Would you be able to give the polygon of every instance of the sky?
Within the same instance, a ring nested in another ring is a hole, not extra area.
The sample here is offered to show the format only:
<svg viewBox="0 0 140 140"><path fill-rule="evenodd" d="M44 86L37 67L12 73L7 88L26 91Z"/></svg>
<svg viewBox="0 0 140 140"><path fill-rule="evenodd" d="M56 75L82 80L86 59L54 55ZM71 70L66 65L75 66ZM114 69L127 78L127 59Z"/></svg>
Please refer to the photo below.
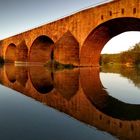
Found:
<svg viewBox="0 0 140 140"><path fill-rule="evenodd" d="M0 0L0 40L9 37L27 30L32 29L39 26L55 20L64 16L69 15L84 8L89 7L100 4L101 3L107 2L110 0ZM140 40L140 38L138 38L138 34L137 34L132 33L132 34L128 40L129 36L128 34L124 45L123 48L128 48L128 46L132 46L135 42ZM117 51L120 45L118 45L115 48L116 42L120 42L123 43L125 39L119 39L121 40L115 42L113 46L112 41L108 41L112 43L107 43L110 45L105 46L103 51L104 53L108 52ZM109 47L110 49L105 49ZM125 36L127 35L122 35ZM119 37L122 38L124 37Z"/></svg>
<svg viewBox="0 0 140 140"><path fill-rule="evenodd" d="M103 49L101 53L104 54L108 54L119 53L123 51L125 51L129 49L135 45L136 43L140 43L140 32L132 31L128 32L125 32L117 36L116 36L107 42Z"/></svg>
<svg viewBox="0 0 140 140"><path fill-rule="evenodd" d="M72 13L89 6L98 4L102 2L106 2L108 0L0 0L0 39L2 39L11 36L20 32L34 28L44 24L48 22L53 21L66 15L70 15Z"/></svg>

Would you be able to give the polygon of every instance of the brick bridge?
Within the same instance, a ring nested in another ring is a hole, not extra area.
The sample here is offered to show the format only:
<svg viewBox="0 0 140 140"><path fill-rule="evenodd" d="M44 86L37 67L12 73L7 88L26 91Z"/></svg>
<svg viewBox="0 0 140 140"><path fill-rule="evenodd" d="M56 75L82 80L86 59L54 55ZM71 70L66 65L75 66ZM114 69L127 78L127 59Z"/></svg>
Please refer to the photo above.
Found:
<svg viewBox="0 0 140 140"><path fill-rule="evenodd" d="M123 32L130 31L140 31L140 0L114 0L114 1L94 7L84 10L72 15L56 21L47 24L42 26L8 38L0 41L1 51L1 56L3 56L6 62L22 61L31 62L35 62L46 63L53 59L63 64L71 64L79 66L99 66L99 60L101 51L106 43L113 37Z"/></svg>

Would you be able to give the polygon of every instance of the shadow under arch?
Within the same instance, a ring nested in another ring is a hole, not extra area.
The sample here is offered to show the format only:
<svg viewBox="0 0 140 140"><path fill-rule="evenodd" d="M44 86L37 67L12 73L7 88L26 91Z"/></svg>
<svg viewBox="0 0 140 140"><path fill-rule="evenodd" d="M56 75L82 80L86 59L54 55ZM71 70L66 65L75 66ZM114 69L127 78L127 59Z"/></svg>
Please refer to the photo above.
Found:
<svg viewBox="0 0 140 140"><path fill-rule="evenodd" d="M8 63L14 63L16 60L16 45L13 43L12 43L8 45L5 53L5 62Z"/></svg>
<svg viewBox="0 0 140 140"><path fill-rule="evenodd" d="M49 61L53 58L53 48L54 44L53 40L48 37L49 36L42 35L38 37L34 40L34 41L30 49L29 56L29 62L38 62L45 63Z"/></svg>
<svg viewBox="0 0 140 140"><path fill-rule="evenodd" d="M54 89L52 76L50 71L46 69L42 66L43 67L39 66L32 66L34 67L29 67L29 73L30 81L31 81L34 88L41 94L45 94L50 92Z"/></svg>
<svg viewBox="0 0 140 140"><path fill-rule="evenodd" d="M100 111L105 114L114 118L122 120L130 120L128 121L135 120L140 120L140 105L137 105L125 103L109 95L105 88L103 86L100 80L99 72L99 68L81 68L80 71L80 80L82 88L84 92L84 93L91 103L94 106ZM86 79L88 80L85 80Z"/></svg>
<svg viewBox="0 0 140 140"><path fill-rule="evenodd" d="M128 17L124 17L122 18L117 18L109 20L101 24L97 27L91 31L91 32L87 37L81 49L80 56L80 65L83 66L99 66L99 64L100 54L105 44L112 38L117 35L127 31L140 31L140 19L136 18Z"/></svg>

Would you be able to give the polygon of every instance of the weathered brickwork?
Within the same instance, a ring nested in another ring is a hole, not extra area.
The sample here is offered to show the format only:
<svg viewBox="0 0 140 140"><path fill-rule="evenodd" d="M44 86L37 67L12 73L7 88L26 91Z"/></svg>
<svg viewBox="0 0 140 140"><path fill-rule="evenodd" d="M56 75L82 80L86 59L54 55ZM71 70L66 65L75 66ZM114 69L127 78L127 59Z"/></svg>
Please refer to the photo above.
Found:
<svg viewBox="0 0 140 140"><path fill-rule="evenodd" d="M1 50L0 54L6 59L10 62L17 61L21 61L26 57L28 58L24 60L39 62L47 62L50 58L50 54L53 49L54 53L54 58L61 63L78 65L83 66L95 66L99 65L99 61L100 53L105 44L108 40L117 35L123 32L128 31L140 31L140 0L113 0L115 1L98 6L84 10L72 15L51 23L42 26L8 38L1 41L0 40ZM46 38L49 38L43 46L39 38L42 36L46 36ZM15 52L18 54L19 58L16 59ZM23 41L25 45L20 45ZM17 47L12 47L11 43ZM26 56L23 51L28 54ZM50 41L54 46L51 46ZM22 49L26 47L25 46L29 49Z"/></svg>

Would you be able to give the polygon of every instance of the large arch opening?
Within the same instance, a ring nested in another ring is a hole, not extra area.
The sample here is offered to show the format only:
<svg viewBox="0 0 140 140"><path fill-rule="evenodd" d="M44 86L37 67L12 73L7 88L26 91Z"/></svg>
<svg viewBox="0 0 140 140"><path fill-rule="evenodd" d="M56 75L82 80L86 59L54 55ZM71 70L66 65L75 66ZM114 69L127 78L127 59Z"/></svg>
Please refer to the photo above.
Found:
<svg viewBox="0 0 140 140"><path fill-rule="evenodd" d="M16 60L16 45L12 43L10 44L9 44L6 50L5 57L5 62L10 63L14 63Z"/></svg>
<svg viewBox="0 0 140 140"><path fill-rule="evenodd" d="M51 60L52 58L53 60L53 46L54 42L48 37L44 35L40 36L36 39L35 40L32 45L30 50L29 57L29 61L32 62L36 62L45 63Z"/></svg>
<svg viewBox="0 0 140 140"><path fill-rule="evenodd" d="M140 31L140 19L136 18L130 18L126 17L124 18L119 18L113 19L103 23L96 28L89 34L84 43L81 49L80 56L80 65L83 66L99 66L100 55L102 50L104 46L109 40L115 36L124 32L131 31Z"/></svg>

